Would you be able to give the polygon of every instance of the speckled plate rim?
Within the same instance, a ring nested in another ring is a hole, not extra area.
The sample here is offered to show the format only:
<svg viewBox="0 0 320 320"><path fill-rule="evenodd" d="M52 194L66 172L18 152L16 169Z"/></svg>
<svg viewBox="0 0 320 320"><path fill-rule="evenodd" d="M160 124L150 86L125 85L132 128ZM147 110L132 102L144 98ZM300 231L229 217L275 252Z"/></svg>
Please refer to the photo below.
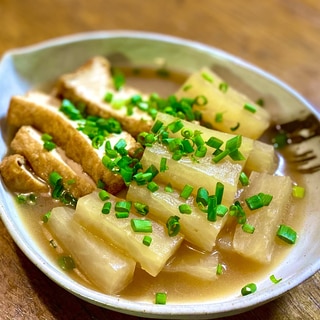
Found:
<svg viewBox="0 0 320 320"><path fill-rule="evenodd" d="M161 318L180 319L193 318L204 319L231 315L246 311L276 298L304 281L320 269L320 259L315 259L305 268L300 269L291 276L286 277L279 285L269 286L261 285L261 289L255 294L244 297L234 297L226 300L191 304L168 304L164 306L141 302L134 302L117 297L106 295L84 287L68 277L48 260L24 230L23 225L14 210L12 200L8 195L1 181L0 192L0 211L3 222L16 243L30 260L47 276L62 287L80 298L102 307L129 314L153 318ZM12 72L16 72L14 62L15 57L30 57L36 52L55 49L62 52L65 48L88 41L94 41L106 43L112 39L124 39L134 41L155 42L164 43L168 46L178 47L182 50L190 50L195 54L203 54L222 64L226 62L228 67L232 66L237 69L245 70L270 86L269 90L276 89L295 105L294 110L299 113L306 111L311 112L319 118L317 111L300 95L290 87L270 74L238 58L223 51L197 42L166 35L144 32L120 30L121 31L98 31L66 36L23 48L12 50L4 54L0 63L0 79ZM18 95L30 88L30 83L23 76L17 74L21 81L14 91ZM8 102L10 97L6 94L1 101L0 108L1 127L4 122L5 106ZM0 157L2 158L6 152L4 145L4 138L1 129L0 134L0 142L1 146ZM0 80L0 93L2 93L13 84L9 80L5 85ZM289 259L285 263L289 265L296 259L290 252ZM35 79L32 84L36 83L40 79ZM307 223L312 226L312 220ZM93 54L89 51L88 56Z"/></svg>

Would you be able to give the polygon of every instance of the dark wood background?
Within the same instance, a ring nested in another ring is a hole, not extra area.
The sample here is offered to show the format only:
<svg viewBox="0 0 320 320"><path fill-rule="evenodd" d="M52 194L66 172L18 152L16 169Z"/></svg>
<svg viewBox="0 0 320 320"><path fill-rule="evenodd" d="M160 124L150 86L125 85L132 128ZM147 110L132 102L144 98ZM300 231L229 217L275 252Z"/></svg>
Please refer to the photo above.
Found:
<svg viewBox="0 0 320 320"><path fill-rule="evenodd" d="M217 47L242 58L264 69L289 84L320 110L320 0L226 0L222 1L212 0L89 0L0 0L0 56L7 50L32 44L48 39L64 35L88 31L121 29L126 30L139 30L163 33L198 41ZM132 320L137 318L113 312L94 306L75 297L63 290L45 276L29 261L15 244L0 220L0 319L111 319ZM320 319L319 303L320 299L320 276L319 272L302 284L276 300L239 316L234 316L229 319L306 319Z"/></svg>

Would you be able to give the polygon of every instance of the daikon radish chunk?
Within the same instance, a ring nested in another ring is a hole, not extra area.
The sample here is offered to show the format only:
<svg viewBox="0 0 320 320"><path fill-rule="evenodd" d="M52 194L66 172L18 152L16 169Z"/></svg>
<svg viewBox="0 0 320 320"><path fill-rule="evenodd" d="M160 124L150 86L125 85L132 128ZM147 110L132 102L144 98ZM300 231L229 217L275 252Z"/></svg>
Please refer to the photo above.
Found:
<svg viewBox="0 0 320 320"><path fill-rule="evenodd" d="M127 255L131 257L141 265L141 268L153 276L156 276L161 270L169 258L173 255L180 245L184 237L180 234L173 237L169 236L165 225L141 216L130 211L127 218L119 218L116 216L115 203L123 200L111 195L109 199L105 202L99 198L99 193L96 191L79 199L76 207L75 218L81 225L106 241L111 243ZM133 219L140 219L149 220L152 225L152 232L135 232L131 225ZM102 211L103 206L107 201L111 201L111 208L109 214L103 214ZM144 236L148 236L152 238L150 246L146 246L143 242Z"/></svg>
<svg viewBox="0 0 320 320"><path fill-rule="evenodd" d="M212 125L212 127L225 132L239 134L254 139L258 139L269 126L270 116L267 111L252 101L246 96L229 86L216 74L207 68L204 68L192 74L175 94L179 98L190 98L194 99L200 96L205 98L207 102L199 105L195 104L193 108L201 112L203 121Z"/></svg>
<svg viewBox="0 0 320 320"><path fill-rule="evenodd" d="M181 273L187 274L189 276L205 281L213 281L217 279L218 255L213 253L203 252L198 251L191 248L183 244L175 256L164 268L162 272Z"/></svg>
<svg viewBox="0 0 320 320"><path fill-rule="evenodd" d="M47 223L49 229L57 241L72 257L75 262L77 268L86 276L89 281L102 291L108 294L116 294L126 287L132 280L136 264L134 260L123 254L117 249L91 233L82 227L79 223L74 220L74 210L67 207L57 207L52 209L50 217Z"/></svg>
<svg viewBox="0 0 320 320"><path fill-rule="evenodd" d="M207 214L200 210L194 200L194 196L190 196L187 202L183 199L177 191L170 192L166 192L163 185L159 184L159 188L156 192L151 192L144 186L139 186L133 182L129 187L127 194L127 199L133 201L146 203L149 207L149 214L155 217L159 220L165 223L171 216L178 216L180 219L180 232L184 235L185 239L200 249L207 251L211 251L215 244L216 238L224 224L227 216L222 217L217 217L217 221L208 221ZM192 214L184 214L179 212L179 206L184 203L188 204L192 210Z"/></svg>
<svg viewBox="0 0 320 320"><path fill-rule="evenodd" d="M261 263L270 263L275 245L276 233L281 220L289 210L292 188L292 182L290 177L282 176L273 176L266 173L259 173L253 172L250 176L250 184L240 197L243 201L247 198L262 193L272 195L272 199L269 205L263 206L259 209L251 210L245 205L243 206L247 216L247 223L256 228L252 234L243 231L241 225L237 225L233 240L233 246L236 252L241 255Z"/></svg>

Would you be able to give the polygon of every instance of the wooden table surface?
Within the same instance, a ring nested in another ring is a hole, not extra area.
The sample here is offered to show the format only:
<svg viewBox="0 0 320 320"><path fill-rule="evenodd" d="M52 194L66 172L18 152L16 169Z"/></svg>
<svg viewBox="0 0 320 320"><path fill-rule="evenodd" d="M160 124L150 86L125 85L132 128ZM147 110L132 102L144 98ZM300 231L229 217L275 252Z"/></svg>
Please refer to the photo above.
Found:
<svg viewBox="0 0 320 320"><path fill-rule="evenodd" d="M123 29L150 31L169 34L202 42L222 49L238 56L268 71L286 82L309 100L320 111L320 0L235 0L231 1L201 0L114 0L0 0L0 56L9 49L25 46L51 38L85 31ZM75 297L59 287L46 277L31 263L14 243L0 220L0 319L136 319L133 317L113 312L94 306ZM320 289L320 272L305 282L274 301L248 312L229 319L320 319Z"/></svg>

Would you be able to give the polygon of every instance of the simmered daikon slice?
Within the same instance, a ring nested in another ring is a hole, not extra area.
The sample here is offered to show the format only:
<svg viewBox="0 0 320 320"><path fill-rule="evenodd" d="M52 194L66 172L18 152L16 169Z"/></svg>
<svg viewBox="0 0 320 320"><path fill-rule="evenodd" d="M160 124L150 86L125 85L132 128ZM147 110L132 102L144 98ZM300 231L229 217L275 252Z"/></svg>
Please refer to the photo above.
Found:
<svg viewBox="0 0 320 320"><path fill-rule="evenodd" d="M99 192L94 192L79 199L76 207L75 218L81 225L106 241L111 243L127 255L131 257L140 264L143 269L153 276L156 276L161 270L169 258L173 255L180 245L184 237L180 234L173 237L169 236L166 226L148 218L134 213L133 210L126 215L127 210L123 207L118 214L115 208L117 202L123 202L124 200L111 195L108 200L102 201L99 197ZM149 221L152 227L152 231L142 232L133 230L132 223L132 219L145 220ZM111 204L109 213L102 213L103 205L108 202L112 203ZM149 246L144 243L145 236L150 237L151 241Z"/></svg>
<svg viewBox="0 0 320 320"><path fill-rule="evenodd" d="M47 223L49 229L58 243L67 253L71 255L77 267L86 277L89 281L102 291L109 294L114 294L119 292L127 286L132 280L136 264L133 259L125 255L111 245L107 243L81 226L74 218L74 210L67 207L57 207L52 209L50 217Z"/></svg>

